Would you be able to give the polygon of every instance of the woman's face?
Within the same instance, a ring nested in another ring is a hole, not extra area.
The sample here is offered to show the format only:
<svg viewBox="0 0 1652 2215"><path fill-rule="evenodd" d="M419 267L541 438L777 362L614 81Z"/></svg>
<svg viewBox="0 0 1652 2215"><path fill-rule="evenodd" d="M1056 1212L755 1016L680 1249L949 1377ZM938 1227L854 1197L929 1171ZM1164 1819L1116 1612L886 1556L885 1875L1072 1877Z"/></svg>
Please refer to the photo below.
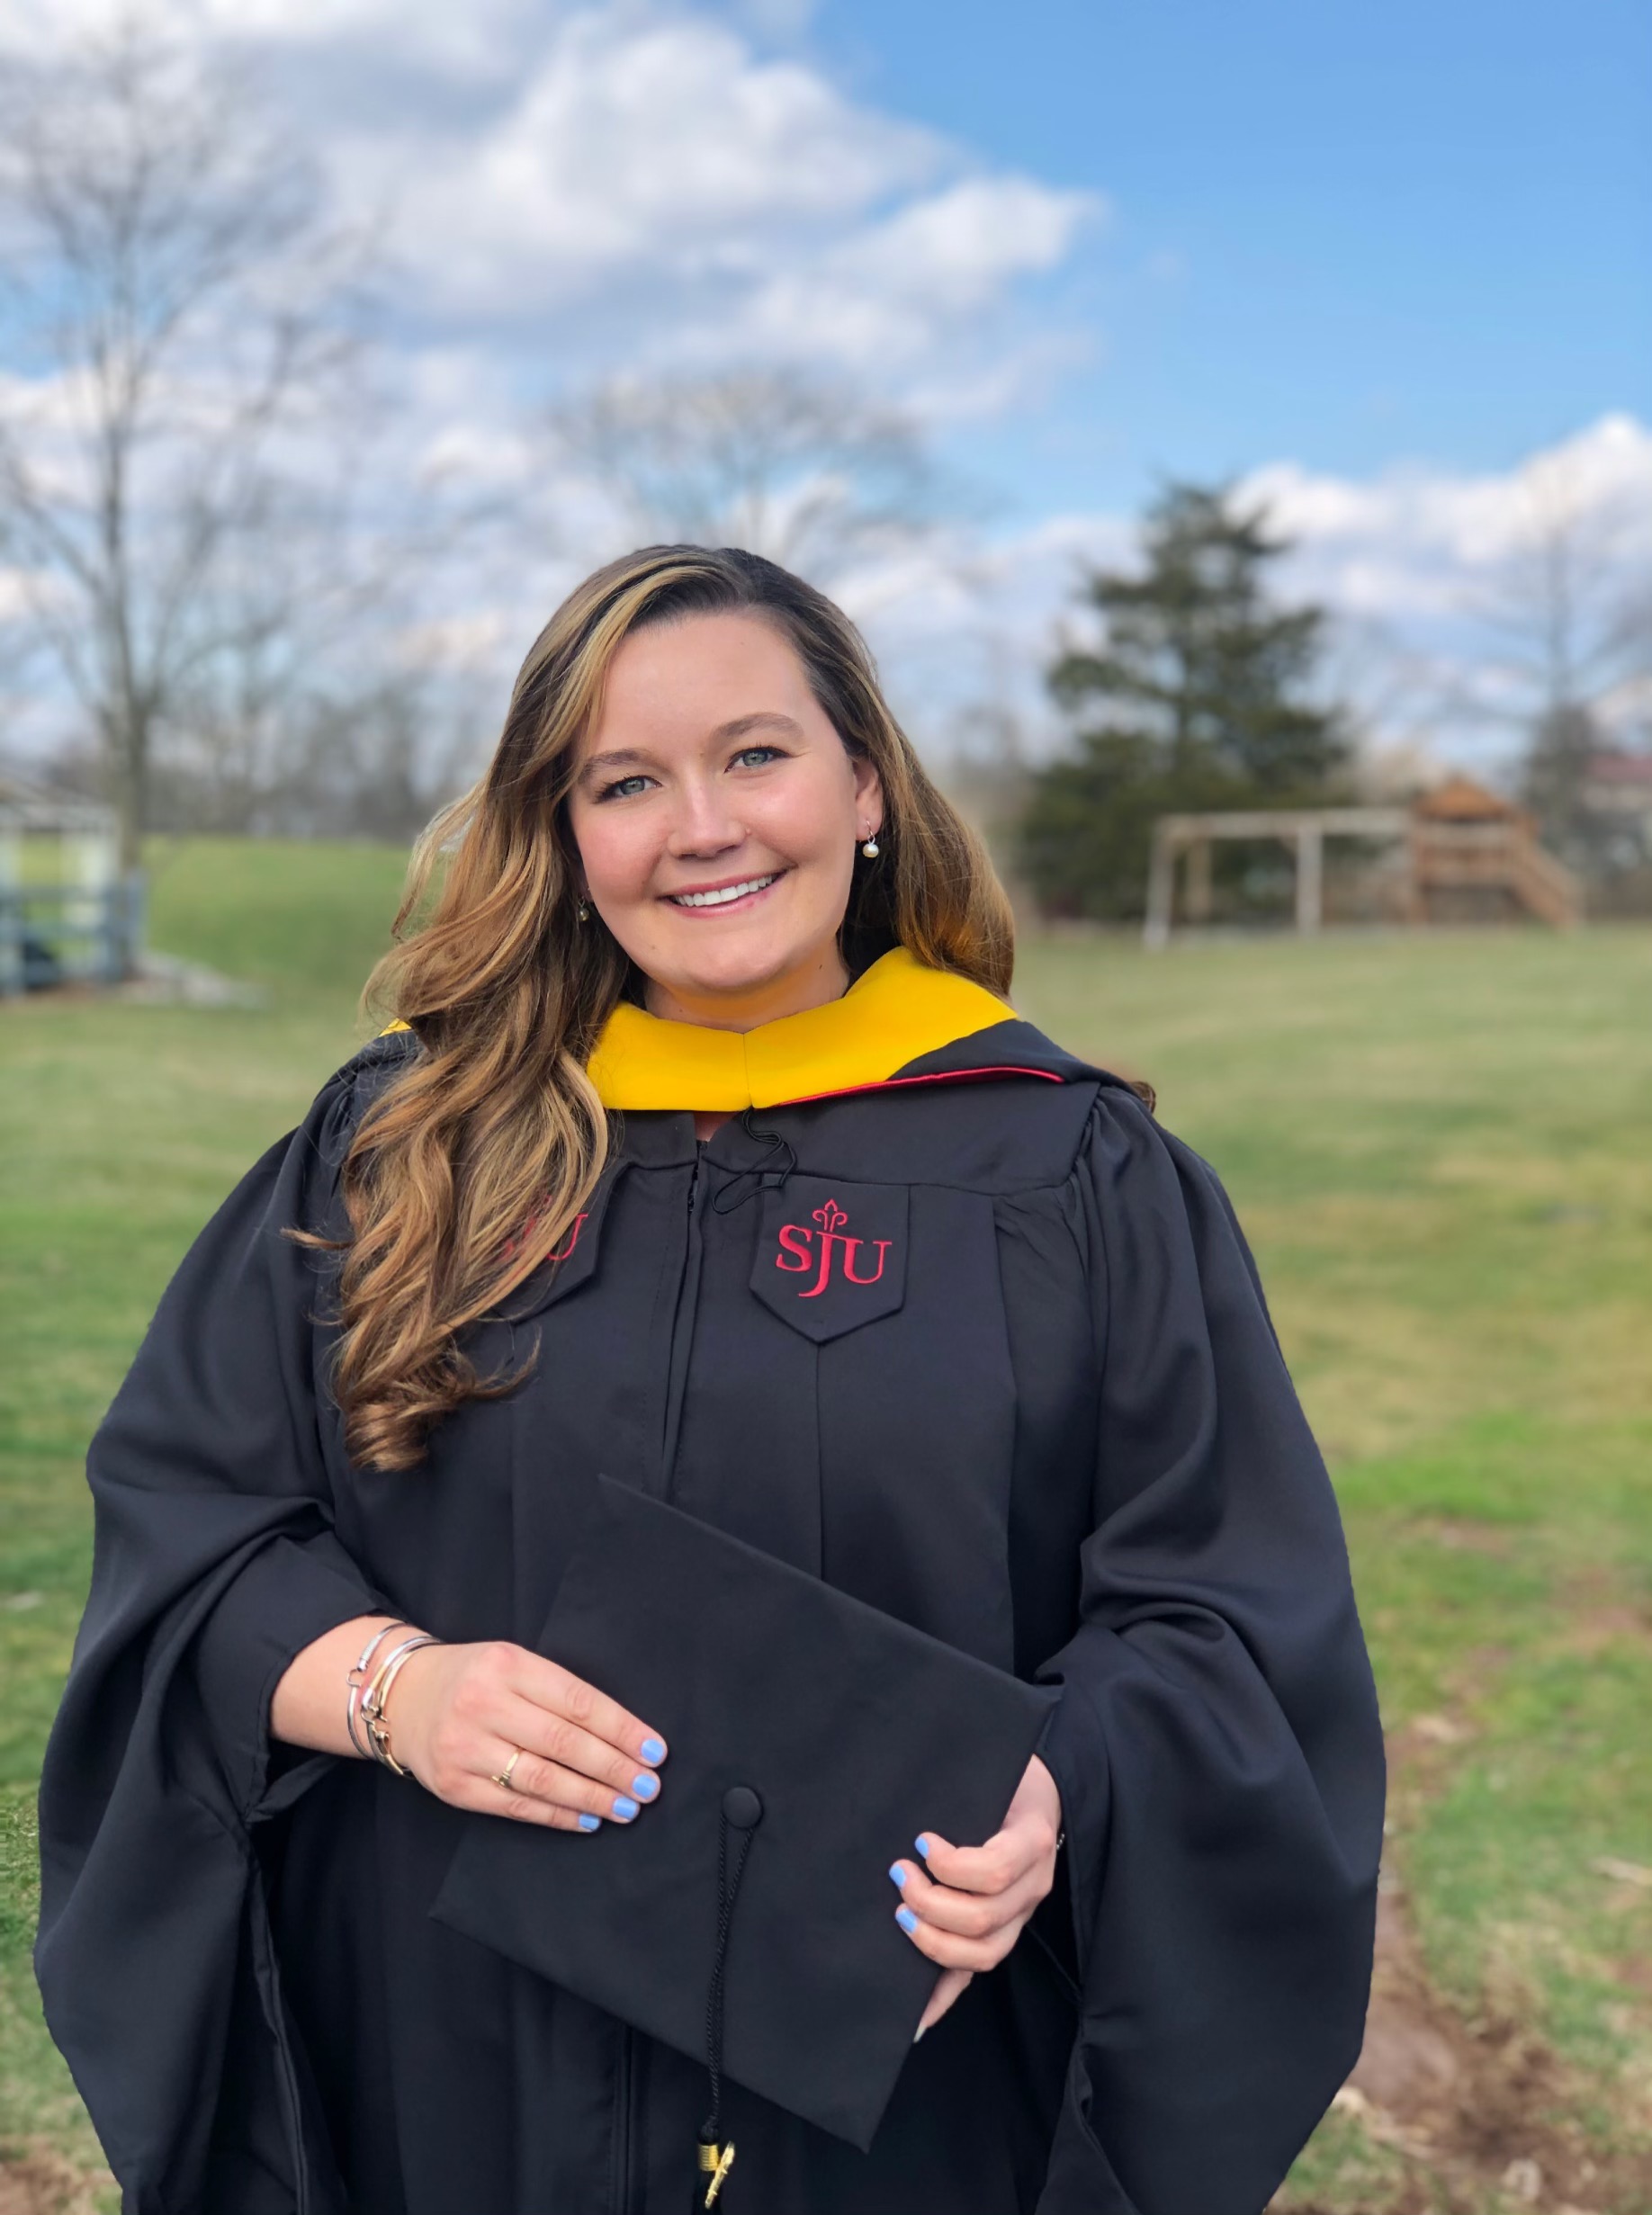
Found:
<svg viewBox="0 0 1652 2215"><path fill-rule="evenodd" d="M586 733L568 810L590 902L614 937L651 981L647 1000L654 1012L700 1021L766 1020L837 996L848 980L835 942L848 901L857 843L882 824L882 794L875 768L850 756L813 696L798 654L768 622L744 614L698 614L644 628L626 638L611 662L601 713Z"/></svg>

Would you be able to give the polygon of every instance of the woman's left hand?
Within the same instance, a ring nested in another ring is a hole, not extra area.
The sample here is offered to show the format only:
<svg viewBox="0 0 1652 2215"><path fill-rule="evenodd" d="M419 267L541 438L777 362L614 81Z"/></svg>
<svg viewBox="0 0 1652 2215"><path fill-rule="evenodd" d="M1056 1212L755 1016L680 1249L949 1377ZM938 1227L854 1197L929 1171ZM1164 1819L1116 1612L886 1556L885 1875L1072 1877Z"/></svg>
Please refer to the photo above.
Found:
<svg viewBox="0 0 1652 2215"><path fill-rule="evenodd" d="M978 1848L954 1846L931 1830L920 1834L920 1855L897 1861L889 1872L903 1896L897 1916L915 1946L944 1968L919 2025L919 2037L945 2013L977 1971L994 1967L1009 1954L1027 1921L1053 1886L1062 1811L1059 1790L1048 1768L1035 1755L1029 1762L1000 1830Z"/></svg>

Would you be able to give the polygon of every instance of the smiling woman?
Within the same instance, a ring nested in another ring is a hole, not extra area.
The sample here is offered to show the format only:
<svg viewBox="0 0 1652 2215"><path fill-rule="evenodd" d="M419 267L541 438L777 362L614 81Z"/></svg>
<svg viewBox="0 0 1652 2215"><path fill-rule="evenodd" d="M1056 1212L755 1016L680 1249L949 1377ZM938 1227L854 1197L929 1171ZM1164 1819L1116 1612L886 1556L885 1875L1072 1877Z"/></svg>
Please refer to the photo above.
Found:
<svg viewBox="0 0 1652 2215"><path fill-rule="evenodd" d="M352 1449L387 1466L411 1466L431 1421L493 1390L454 1341L557 1250L600 1177L610 1134L586 1067L617 1004L707 1027L748 1030L835 998L881 954L903 946L928 966L1007 993L1014 954L1010 910L981 845L937 789L884 701L865 643L834 604L780 567L738 550L649 548L595 573L558 610L527 654L493 762L479 785L434 822L416 855L396 931L420 910L439 856L449 859L430 919L382 963L367 987L414 1028L424 1053L362 1122L343 1173L355 1237L342 1273L342 1335L336 1381ZM456 1182L442 1170L480 1114L491 1138ZM775 883L697 911L681 898L767 877ZM432 1278L430 1255L451 1245L451 1261Z"/></svg>
<svg viewBox="0 0 1652 2215"><path fill-rule="evenodd" d="M421 846L398 930L445 860L431 913L373 981L399 1015L232 1192L184 1261L87 1459L98 1523L93 1589L41 1782L41 1990L130 2205L164 2215L1257 2215L1356 2056L1369 1978L1383 1790L1379 1730L1333 1495L1273 1336L1251 1256L1214 1172L1154 1122L1144 1090L1074 1057L1014 1012L1010 911L981 847L923 773L846 617L803 581L743 552L663 546L599 571L555 614L526 659L488 774Z"/></svg>
<svg viewBox="0 0 1652 2215"><path fill-rule="evenodd" d="M592 905L646 979L645 1004L653 1014L678 1020L745 1030L842 994L850 977L837 936L848 902L857 846L875 845L883 812L881 779L870 755L848 750L811 688L805 668L786 637L759 614L740 611L687 615L632 632L614 657L568 807Z"/></svg>

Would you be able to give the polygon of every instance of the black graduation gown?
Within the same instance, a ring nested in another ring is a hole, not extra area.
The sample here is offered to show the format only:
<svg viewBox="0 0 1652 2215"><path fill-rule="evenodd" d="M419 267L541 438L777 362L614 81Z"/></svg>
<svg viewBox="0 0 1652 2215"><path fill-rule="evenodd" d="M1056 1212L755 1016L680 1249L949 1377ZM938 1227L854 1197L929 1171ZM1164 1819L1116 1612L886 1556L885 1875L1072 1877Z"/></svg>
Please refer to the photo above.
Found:
<svg viewBox="0 0 1652 2215"><path fill-rule="evenodd" d="M35 1961L48 2014L134 2215L682 2215L705 2067L430 1915L460 1841L480 1822L379 1766L271 1743L268 1699L292 1655L341 1620L385 1610L448 1638L534 1641L602 1472L1056 1697L1041 1748L1064 1798L1057 1883L1009 1956L911 2050L866 2152L734 2084L725 2089L740 2156L726 2207L768 2215L1257 2215L1355 2059L1368 1992L1383 1791L1378 1721L1332 1491L1280 1356L1251 1257L1217 1178L1120 1083L1010 1018L916 1055L886 1081L738 1116L698 1144L686 1109L622 1114L613 1159L574 1238L473 1341L484 1369L540 1353L520 1389L439 1425L426 1466L400 1475L352 1469L319 1372L330 1341L324 1264L279 1235L285 1224L337 1222L337 1170L363 1104L413 1043L388 1036L355 1057L232 1192L183 1261L88 1457L97 1529L92 1588L41 1782L42 1914ZM867 1239L804 1310L796 1295L812 1220Z"/></svg>

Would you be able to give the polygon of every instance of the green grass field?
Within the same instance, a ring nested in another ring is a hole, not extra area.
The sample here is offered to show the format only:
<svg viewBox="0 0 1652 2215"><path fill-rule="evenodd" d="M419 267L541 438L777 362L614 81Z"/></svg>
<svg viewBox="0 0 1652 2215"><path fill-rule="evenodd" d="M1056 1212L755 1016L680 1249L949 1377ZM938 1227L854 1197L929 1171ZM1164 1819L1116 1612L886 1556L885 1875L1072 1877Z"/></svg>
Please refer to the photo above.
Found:
<svg viewBox="0 0 1652 2215"><path fill-rule="evenodd" d="M1652 932L1602 929L1566 937L1519 931L1185 946L1150 960L1121 938L1062 938L1024 947L1016 995L1024 1012L1068 1045L1157 1083L1162 1117L1216 1161L1252 1234L1294 1372L1339 1485L1395 1761L1378 2021L1386 2041L1301 2162L1282 2204L1330 2215L1485 2215L1531 2206L1623 2215L1652 2211ZM90 1558L83 1450L181 1251L218 1199L353 1047L355 990L385 938L401 856L375 847L198 842L160 851L151 912L155 944L268 986L265 1009L192 1010L65 1001L0 1009L0 2141L94 2164L97 2149L39 2019L26 1954L32 1917L32 1782L83 1602Z"/></svg>

